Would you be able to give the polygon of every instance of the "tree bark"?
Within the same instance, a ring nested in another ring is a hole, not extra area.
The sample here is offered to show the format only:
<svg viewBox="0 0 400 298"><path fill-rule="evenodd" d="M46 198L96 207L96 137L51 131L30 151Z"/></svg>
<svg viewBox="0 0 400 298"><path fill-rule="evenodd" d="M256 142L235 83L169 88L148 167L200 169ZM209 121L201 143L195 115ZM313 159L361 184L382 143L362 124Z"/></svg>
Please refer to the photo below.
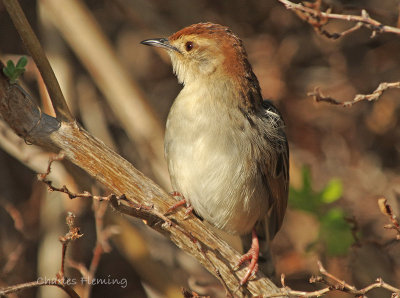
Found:
<svg viewBox="0 0 400 298"><path fill-rule="evenodd" d="M169 238L180 248L197 259L201 264L220 280L231 295L236 297L263 296L279 293L279 289L260 272L254 281L250 281L246 286L240 288L240 279L245 275L247 268L242 268L236 272L232 269L240 257L240 254L215 235L197 218L193 216L184 221L184 211L178 211L167 218L163 214L175 201L171 196L120 156L86 131L76 122L62 122L48 115L41 112L39 107L16 85L10 85L7 78L0 74L0 112L3 118L14 131L26 141L43 147L48 150L55 152L63 152L66 158L84 170L101 183L117 196L125 195L126 199L114 198L110 201L116 210L128 215L144 219L146 224Z"/></svg>

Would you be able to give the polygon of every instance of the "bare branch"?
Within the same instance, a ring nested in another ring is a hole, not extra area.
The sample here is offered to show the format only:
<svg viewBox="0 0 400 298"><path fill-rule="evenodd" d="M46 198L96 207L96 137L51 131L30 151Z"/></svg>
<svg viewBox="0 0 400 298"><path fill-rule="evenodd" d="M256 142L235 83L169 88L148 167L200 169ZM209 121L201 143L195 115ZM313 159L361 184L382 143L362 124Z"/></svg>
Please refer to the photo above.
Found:
<svg viewBox="0 0 400 298"><path fill-rule="evenodd" d="M37 281L20 284L15 285L4 288L0 288L0 296L2 297L9 294L17 292L23 290L36 287L49 285L50 286L56 286L60 288L66 292L69 296L75 298L79 298L79 296L67 282L65 282L64 275L64 267L66 250L70 242L78 239L83 236L80 232L78 227L75 227L75 216L70 211L66 218L66 220L69 230L65 235L59 238L59 239L62 244L62 250L61 269L56 275L56 279L48 279L38 278Z"/></svg>
<svg viewBox="0 0 400 298"><path fill-rule="evenodd" d="M356 15L337 14L331 13L329 8L326 12L321 12L321 0L318 0L313 3L294 3L288 0L277 0L286 6L286 8L292 10L302 19L308 23L319 33L331 39L337 39L365 27L372 31L371 38L381 33L392 33L400 35L400 28L393 27L384 25L378 21L371 18L370 17L366 10L362 10L360 16ZM318 102L323 101L335 105L339 105L345 107L349 107L361 101L374 101L379 99L383 92L389 89L400 88L400 82L384 82L379 84L378 88L369 94L357 94L352 100L343 102L334 98L322 94L318 87L313 90L306 95L311 96ZM328 24L330 20L338 20L356 23L351 27L343 32L335 33L331 33L325 30L324 26Z"/></svg>
<svg viewBox="0 0 400 298"><path fill-rule="evenodd" d="M6 212L7 212L14 222L14 228L22 234L24 234L24 226L25 226L22 215L16 207L10 203L3 202L5 203L0 202L0 206L2 206Z"/></svg>
<svg viewBox="0 0 400 298"><path fill-rule="evenodd" d="M176 212L168 218L163 214L176 202L170 195L136 169L128 162L82 128L75 122L67 123L58 121L44 113L40 113L38 107L17 88L11 85L4 76L0 74L0 113L3 118L14 131L31 143L39 145L54 152L62 152L66 159L80 167L110 190L114 195L107 197L114 208L123 213L143 219L147 225L171 239L177 246L197 259L204 267L221 280L235 297L255 296L270 293L279 293L278 288L260 272L256 275L256 279L250 282L244 287L240 287L240 281L246 272L246 267L234 272L233 267L240 257L239 253L212 233L200 220L193 216L184 221L184 211ZM80 197L94 197L84 192ZM61 191L75 195L64 187Z"/></svg>
<svg viewBox="0 0 400 298"><path fill-rule="evenodd" d="M381 33L391 33L400 35L400 28L393 27L385 25L374 19L370 18L370 17L366 10L362 10L360 15L348 15L331 13L330 10L324 12L320 11L320 0L312 4L309 3L305 4L297 4L287 0L277 0L286 6L287 9L292 10L302 19L310 24L314 29L328 38L337 39L353 32L363 27L367 28L372 31L371 38ZM322 28L328 23L328 20L340 20L348 22L357 22L354 26L344 32L338 33L330 33Z"/></svg>
<svg viewBox="0 0 400 298"><path fill-rule="evenodd" d="M285 284L285 276L283 273L281 276L281 280L282 288L280 288L281 294L287 295L291 297L320 297L328 292L337 291L345 292L351 294L355 297L362 297L372 290L378 288L382 288L392 292L392 297L399 297L400 293L400 289L394 287L384 282L382 278L378 278L375 283L373 283L361 289L358 289L333 275L326 270L323 266L321 262L318 262L319 271L323 276L315 276L310 278L310 283L323 283L328 286L324 288L319 290L309 292L305 291L299 291L293 290ZM266 298L279 297L279 294L269 294L271 295L262 296Z"/></svg>
<svg viewBox="0 0 400 298"><path fill-rule="evenodd" d="M62 1L62 9L60 9L60 0L46 0L39 3L40 7L46 11L50 21L60 32L65 40L90 74L92 79L104 96L113 112L117 117L128 136L136 146L136 150L140 156L150 167L159 184L164 187L170 187L169 177L164 157L163 144L164 134L160 119L154 111L138 83L132 79L123 62L119 60L112 45L107 38L90 10L83 1L75 0Z"/></svg>
<svg viewBox="0 0 400 298"><path fill-rule="evenodd" d="M80 231L79 227L75 227L75 215L71 212L69 212L66 218L66 221L69 228L69 230L65 235L60 237L59 239L62 244L62 251L61 268L59 272L56 276L63 284L64 276L64 268L66 251L69 243L83 236L84 235L80 233Z"/></svg>
<svg viewBox="0 0 400 298"><path fill-rule="evenodd" d="M92 280L94 277L98 267L101 257L104 252L111 252L111 247L108 243L108 238L119 232L112 226L107 227L109 228L104 229L103 224L103 218L108 206L105 202L100 202L93 200L93 206L95 218L96 232L96 244L93 253L92 259L88 270L86 270L87 275L82 275L88 280ZM83 297L85 298L90 297L90 293L93 283L87 283L84 289Z"/></svg>
<svg viewBox="0 0 400 298"><path fill-rule="evenodd" d="M57 80L43 49L40 44L27 19L18 1L19 0L3 0L3 3L15 26L26 48L32 56L43 78L50 96L58 120L63 121L74 121L74 118L70 112Z"/></svg>
<svg viewBox="0 0 400 298"><path fill-rule="evenodd" d="M52 280L37 280L39 281L35 281L16 285L11 286L4 288L0 288L0 296L2 297L10 294L13 293L31 288L33 288L43 286L54 286L58 287L68 294L70 297L75 298L80 298L78 294L74 291L72 287L66 284L63 284L60 282Z"/></svg>
<svg viewBox="0 0 400 298"><path fill-rule="evenodd" d="M377 101L380 97L386 90L391 89L400 88L400 82L395 82L387 83L389 82L384 82L379 84L379 86L370 94L358 94L351 100L342 102L332 97L323 95L317 86L313 92L309 92L307 95L313 97L316 102L326 102L335 105L339 105L345 107L350 107L355 104L362 101Z"/></svg>
<svg viewBox="0 0 400 298"><path fill-rule="evenodd" d="M391 206L387 203L387 199L385 198L379 198L378 201L378 205L380 209L381 212L388 217L390 218L391 224L385 226L386 229L392 229L396 231L396 239L400 241L400 225L396 216L393 212L393 210Z"/></svg>
<svg viewBox="0 0 400 298"><path fill-rule="evenodd" d="M6 275L10 273L13 270L20 259L22 254L25 250L26 248L24 244L21 243L17 245L8 256L5 264L3 268L2 269L1 274Z"/></svg>

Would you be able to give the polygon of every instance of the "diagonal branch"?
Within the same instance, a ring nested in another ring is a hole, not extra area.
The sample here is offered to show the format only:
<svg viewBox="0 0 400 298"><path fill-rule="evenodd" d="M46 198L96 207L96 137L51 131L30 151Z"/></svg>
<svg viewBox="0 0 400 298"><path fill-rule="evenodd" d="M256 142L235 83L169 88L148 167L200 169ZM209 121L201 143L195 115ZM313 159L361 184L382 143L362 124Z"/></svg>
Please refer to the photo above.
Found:
<svg viewBox="0 0 400 298"><path fill-rule="evenodd" d="M242 297L279 293L279 289L268 279L258 272L255 281L251 281L244 287L240 287L240 281L246 272L245 267L236 272L232 269L240 257L239 253L212 233L200 220L194 217L184 221L184 211L173 214L169 219L163 215L166 211L175 201L168 193L140 172L124 159L82 128L75 122L60 122L48 115L41 112L34 102L30 98L25 96L16 85L10 85L8 81L4 76L0 74L0 113L3 118L14 131L28 142L39 145L54 152L62 152L66 158L84 170L108 188L116 196L110 201L114 208L128 215L143 218L148 226L169 238L180 248L197 259L201 264L224 283L232 296Z"/></svg>
<svg viewBox="0 0 400 298"><path fill-rule="evenodd" d="M3 3L15 26L26 48L30 53L34 60L42 76L47 88L49 94L58 120L72 122L74 119L68 107L55 75L45 54L36 36L28 22L24 13L18 1L19 0L3 0Z"/></svg>

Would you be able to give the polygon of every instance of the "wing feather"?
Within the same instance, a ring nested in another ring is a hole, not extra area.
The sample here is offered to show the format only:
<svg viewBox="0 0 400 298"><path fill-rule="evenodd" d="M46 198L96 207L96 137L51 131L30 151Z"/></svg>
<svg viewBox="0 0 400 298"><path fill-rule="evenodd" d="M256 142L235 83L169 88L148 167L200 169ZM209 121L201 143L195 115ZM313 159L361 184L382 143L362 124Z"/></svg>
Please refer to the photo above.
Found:
<svg viewBox="0 0 400 298"><path fill-rule="evenodd" d="M268 212L268 220L269 238L272 239L279 230L282 225L288 202L289 178L289 150L287 140L283 128L284 125L283 120L278 110L268 101L264 101L263 104L266 109L279 115L281 124L278 127L280 138L276 138L274 146L276 155L275 158L270 158L268 162L264 167L264 177L270 192L270 208Z"/></svg>

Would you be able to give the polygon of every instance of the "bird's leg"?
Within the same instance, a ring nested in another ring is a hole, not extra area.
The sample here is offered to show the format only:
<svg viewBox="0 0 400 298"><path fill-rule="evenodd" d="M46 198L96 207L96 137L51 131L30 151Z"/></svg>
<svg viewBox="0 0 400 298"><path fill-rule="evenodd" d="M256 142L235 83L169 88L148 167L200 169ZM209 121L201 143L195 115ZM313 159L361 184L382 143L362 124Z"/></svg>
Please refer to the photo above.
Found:
<svg viewBox="0 0 400 298"><path fill-rule="evenodd" d="M248 270L246 274L239 283L243 286L250 278L254 277L258 270L259 247L259 243L257 235L255 229L253 229L252 234L252 242L251 247L248 252L241 257L235 267L235 269L240 267L245 261L250 261L250 263L248 266Z"/></svg>
<svg viewBox="0 0 400 298"><path fill-rule="evenodd" d="M167 210L165 214L169 214L170 213L179 207L186 204L186 208L185 215L184 219L188 218L189 216L193 211L193 207L187 201L183 195L179 192L178 191L174 191L169 194L173 196L174 197L179 197L181 198L178 202L173 205Z"/></svg>

